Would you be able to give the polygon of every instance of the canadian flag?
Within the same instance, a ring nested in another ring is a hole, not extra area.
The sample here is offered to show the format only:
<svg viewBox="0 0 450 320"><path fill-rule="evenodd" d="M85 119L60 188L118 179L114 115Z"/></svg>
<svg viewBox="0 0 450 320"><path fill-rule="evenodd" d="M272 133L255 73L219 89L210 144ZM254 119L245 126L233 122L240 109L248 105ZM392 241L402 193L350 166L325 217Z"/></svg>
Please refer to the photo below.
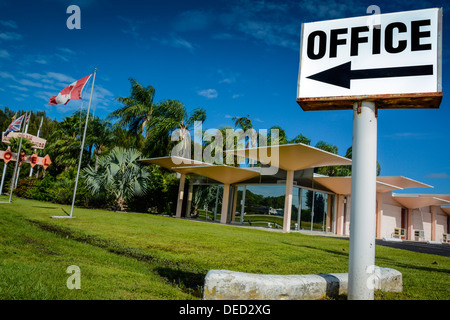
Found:
<svg viewBox="0 0 450 320"><path fill-rule="evenodd" d="M67 104L69 100L74 99L81 99L81 94L83 90L84 87L88 81L91 76L92 75L89 75L79 80L74 82L61 91L57 96L52 96L49 101L49 105Z"/></svg>

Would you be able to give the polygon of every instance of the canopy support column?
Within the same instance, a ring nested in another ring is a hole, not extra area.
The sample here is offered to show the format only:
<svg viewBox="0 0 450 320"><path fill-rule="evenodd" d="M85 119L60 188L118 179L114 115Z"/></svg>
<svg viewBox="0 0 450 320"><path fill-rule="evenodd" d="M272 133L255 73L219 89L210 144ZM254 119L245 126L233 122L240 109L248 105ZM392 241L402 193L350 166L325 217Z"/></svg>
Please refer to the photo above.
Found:
<svg viewBox="0 0 450 320"><path fill-rule="evenodd" d="M436 206L432 205L434 206L431 206L431 241L436 241Z"/></svg>
<svg viewBox="0 0 450 320"><path fill-rule="evenodd" d="M232 207L231 222L234 223L235 221L235 216L237 205L238 187L236 184L233 189L233 203Z"/></svg>
<svg viewBox="0 0 450 320"><path fill-rule="evenodd" d="M224 184L223 197L222 202L221 221L222 224L226 224L227 222L228 211L230 190L230 184Z"/></svg>
<svg viewBox="0 0 450 320"><path fill-rule="evenodd" d="M376 238L380 238L381 236L381 226L382 212L383 214L382 207L382 193L377 193L377 202L376 221Z"/></svg>
<svg viewBox="0 0 450 320"><path fill-rule="evenodd" d="M177 203L176 214L176 218L181 218L182 207L184 195L185 181L185 174L181 174L180 178L179 187L178 198Z"/></svg>
<svg viewBox="0 0 450 320"><path fill-rule="evenodd" d="M188 193L187 206L186 210L185 215L186 218L190 218L191 207L192 203L193 193L193 184L191 183L189 183Z"/></svg>
<svg viewBox="0 0 450 320"><path fill-rule="evenodd" d="M412 240L412 209L408 208L407 225L407 240Z"/></svg>
<svg viewBox="0 0 450 320"><path fill-rule="evenodd" d="M290 232L291 218L292 207L293 189L293 182L294 172L293 170L287 170L286 183L285 204L284 209L283 228L283 232L287 233Z"/></svg>

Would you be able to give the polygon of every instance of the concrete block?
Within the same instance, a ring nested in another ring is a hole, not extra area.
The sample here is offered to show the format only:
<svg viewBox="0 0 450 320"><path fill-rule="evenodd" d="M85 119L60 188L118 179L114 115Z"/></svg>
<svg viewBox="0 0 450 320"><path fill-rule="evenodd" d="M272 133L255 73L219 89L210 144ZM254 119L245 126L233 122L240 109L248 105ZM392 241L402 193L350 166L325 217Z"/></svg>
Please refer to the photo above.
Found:
<svg viewBox="0 0 450 320"><path fill-rule="evenodd" d="M338 273L307 275L269 275L238 272L226 270L210 270L205 278L204 291L203 300L312 300L322 298L326 296L331 297L335 297L341 294L346 294L348 289L348 273ZM402 277L401 273L394 269L374 267L375 288L379 290L397 292L402 291Z"/></svg>

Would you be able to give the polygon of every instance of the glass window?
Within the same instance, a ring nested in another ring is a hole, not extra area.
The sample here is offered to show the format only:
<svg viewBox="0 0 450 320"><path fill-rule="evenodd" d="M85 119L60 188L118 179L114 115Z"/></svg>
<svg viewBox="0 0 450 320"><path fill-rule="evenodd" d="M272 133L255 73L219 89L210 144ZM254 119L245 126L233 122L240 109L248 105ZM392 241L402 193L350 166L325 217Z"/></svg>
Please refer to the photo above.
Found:
<svg viewBox="0 0 450 320"><path fill-rule="evenodd" d="M320 192L306 189L300 189L299 193L301 194L301 213L299 219L299 225L300 229L306 230L317 231L326 231L327 225L328 199L329 195L325 193Z"/></svg>
<svg viewBox="0 0 450 320"><path fill-rule="evenodd" d="M244 186L240 186L238 190L238 202L235 222L239 221L246 225L274 228L283 228L284 208L286 187L283 185L248 185ZM295 192L296 188L294 187L291 216L291 228L294 228L297 222L298 212L298 193ZM242 199L244 199L244 207L242 207Z"/></svg>
<svg viewBox="0 0 450 320"><path fill-rule="evenodd" d="M219 185L193 185L193 193L191 207L191 218L196 219L211 221L218 220L220 221L220 215L222 204L223 186Z"/></svg>

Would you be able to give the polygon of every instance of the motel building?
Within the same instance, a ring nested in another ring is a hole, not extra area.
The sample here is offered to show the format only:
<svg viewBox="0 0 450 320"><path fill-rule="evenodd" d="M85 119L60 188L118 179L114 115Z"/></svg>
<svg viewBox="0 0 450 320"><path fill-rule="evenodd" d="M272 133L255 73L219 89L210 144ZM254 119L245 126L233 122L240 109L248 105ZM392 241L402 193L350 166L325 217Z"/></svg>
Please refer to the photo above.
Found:
<svg viewBox="0 0 450 320"><path fill-rule="evenodd" d="M304 144L289 144L230 151L235 155L239 154L250 160L266 163L264 156L278 153L277 161L272 161L271 166L276 166L276 170L268 170L266 165L256 166L236 167L225 165L213 165L199 161L174 156L146 159L141 160L144 164L157 165L177 173L180 178L179 190L176 208L176 217L228 224L278 229L283 232L322 232L326 234L340 236L350 236L351 177L333 177L316 174L316 168L328 166L351 166L351 160ZM373 220L376 225L376 238L400 241L416 241L450 243L450 195L432 194L425 192L432 186L401 176L378 176L376 184L377 199L376 206L376 215ZM406 194L408 188L421 188L425 190L423 194Z"/></svg>

